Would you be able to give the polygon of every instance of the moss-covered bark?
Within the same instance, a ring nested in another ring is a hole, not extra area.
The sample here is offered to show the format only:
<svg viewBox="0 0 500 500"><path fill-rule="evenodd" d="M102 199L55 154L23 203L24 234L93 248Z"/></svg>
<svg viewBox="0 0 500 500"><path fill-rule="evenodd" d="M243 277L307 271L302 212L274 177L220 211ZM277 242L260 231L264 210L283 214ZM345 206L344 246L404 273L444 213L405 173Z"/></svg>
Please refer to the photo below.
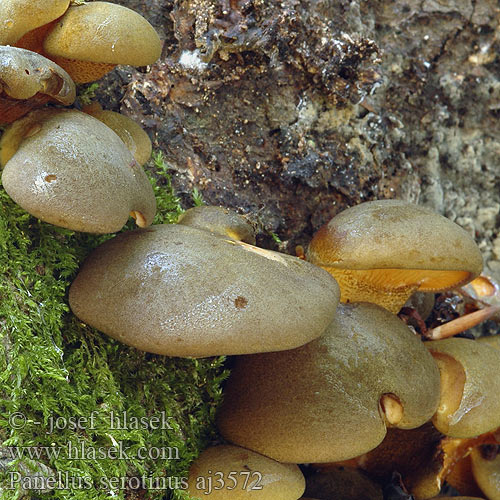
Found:
<svg viewBox="0 0 500 500"><path fill-rule="evenodd" d="M36 493L36 498L77 499L148 498L183 497L182 482L189 464L211 437L214 413L221 396L220 384L225 375L221 358L197 360L177 359L145 353L119 343L79 322L68 310L67 290L85 254L112 235L100 236L75 233L40 222L21 210L0 188L0 319L2 330L0 431L2 439L0 466L4 471L1 499L17 499L23 490L38 485L29 469L40 471L37 480L48 487L45 494ZM156 223L174 222L181 211L178 198L174 195L161 155L155 158L156 177L153 181L159 209Z"/></svg>

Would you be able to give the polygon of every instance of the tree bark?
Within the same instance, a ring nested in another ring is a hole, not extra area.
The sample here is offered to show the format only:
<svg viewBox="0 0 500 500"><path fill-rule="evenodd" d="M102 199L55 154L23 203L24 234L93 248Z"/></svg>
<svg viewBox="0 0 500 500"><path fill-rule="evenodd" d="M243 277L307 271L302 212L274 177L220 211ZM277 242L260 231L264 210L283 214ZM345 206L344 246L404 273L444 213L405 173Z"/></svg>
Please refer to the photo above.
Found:
<svg viewBox="0 0 500 500"><path fill-rule="evenodd" d="M272 232L282 239L281 250L293 253L296 244L306 244L315 230L344 208L370 199L399 198L431 207L466 228L477 239L490 271L500 277L500 238L498 227L500 204L500 146L498 119L500 111L499 8L495 0L353 0L287 0L282 2L257 0L120 0L122 4L140 11L156 28L165 41L162 59L147 71L121 67L105 79L98 98L111 109L118 109L142 123L172 168L173 182L187 207L192 189L197 186L207 203L236 208L260 225L260 245L273 247Z"/></svg>

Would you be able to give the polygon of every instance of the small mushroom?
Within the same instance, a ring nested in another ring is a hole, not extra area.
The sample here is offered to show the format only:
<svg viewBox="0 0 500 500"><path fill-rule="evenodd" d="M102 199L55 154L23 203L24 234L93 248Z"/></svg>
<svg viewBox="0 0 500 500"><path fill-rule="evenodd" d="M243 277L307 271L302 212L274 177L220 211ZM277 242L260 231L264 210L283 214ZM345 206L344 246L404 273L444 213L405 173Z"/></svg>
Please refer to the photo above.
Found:
<svg viewBox="0 0 500 500"><path fill-rule="evenodd" d="M192 208L183 213L178 220L179 224L186 225L211 232L219 235L226 236L235 240L255 245L255 232L252 226L241 216L235 212L226 208L214 206L203 206Z"/></svg>
<svg viewBox="0 0 500 500"><path fill-rule="evenodd" d="M476 482L479 487L486 496L488 500L500 500L500 455L498 454L493 458L491 459L484 457L481 451L481 446L473 450L471 454L471 463L473 475Z"/></svg>
<svg viewBox="0 0 500 500"><path fill-rule="evenodd" d="M0 45L14 45L25 34L56 19L65 13L70 3L70 0L1 0L0 5Z"/></svg>
<svg viewBox="0 0 500 500"><path fill-rule="evenodd" d="M122 6L106 2L95 1L87 4L71 6L45 38L43 46L45 53L67 71L78 84L97 80L119 64L142 66L152 64L160 57L162 44L155 30L144 18L134 11Z"/></svg>
<svg viewBox="0 0 500 500"><path fill-rule="evenodd" d="M337 284L330 275L319 268L294 257L262 249L185 225L156 225L144 230L126 232L98 247L87 259L70 289L69 300L73 313L83 321L116 339L145 351L172 356L197 357L282 350L300 346L318 337L326 328L334 315L339 295Z"/></svg>
<svg viewBox="0 0 500 500"><path fill-rule="evenodd" d="M151 185L147 177L124 144L114 132L98 120L82 112L54 110L40 110L31 113L10 126L0 139L0 157L5 166L2 176L3 186L12 199L30 213L46 222L74 230L98 233L108 233L120 230L131 214L141 228L152 223L156 209L156 203Z"/></svg>
<svg viewBox="0 0 500 500"><path fill-rule="evenodd" d="M84 112L96 118L110 128L120 137L134 157L138 164L142 166L150 159L152 150L151 140L145 131L133 120L126 116L116 112L104 110L97 102L83 108Z"/></svg>
<svg viewBox="0 0 500 500"><path fill-rule="evenodd" d="M208 498L212 500L244 500L248 498L263 500L296 500L300 498L305 488L304 476L296 464L282 464L259 454L240 447L229 445L219 445L205 450L192 465L189 472L187 493L197 499Z"/></svg>
<svg viewBox="0 0 500 500"><path fill-rule="evenodd" d="M406 428L418 427L431 418L439 403L439 373L435 363L420 341L401 320L381 307L365 303L339 306L335 317L325 333L318 339L295 350L238 357L225 390L225 398L218 416L218 426L223 436L232 442L284 462L304 463L341 461L360 455L376 447L384 438L387 426Z"/></svg>
<svg viewBox="0 0 500 500"><path fill-rule="evenodd" d="M64 105L71 105L75 99L75 86L69 75L55 63L36 53L24 49L7 46L0 46L0 123L11 123L29 112L36 107L40 107L50 101L57 102Z"/></svg>
<svg viewBox="0 0 500 500"><path fill-rule="evenodd" d="M346 302L366 301L376 303L396 313L414 291L444 291L464 284L480 274L483 264L479 249L468 233L448 219L425 208L398 200L381 200L365 203L352 207L337 215L314 235L307 252L307 260L324 268L336 278L341 289L341 301Z"/></svg>
<svg viewBox="0 0 500 500"><path fill-rule="evenodd" d="M461 338L453 338L443 340L426 342L426 345L435 359L440 370L441 382L441 398L438 410L432 421L436 428L445 435L460 438L467 438L477 436L493 430L500 426L500 374L497 369L500 364L500 351L483 342Z"/></svg>

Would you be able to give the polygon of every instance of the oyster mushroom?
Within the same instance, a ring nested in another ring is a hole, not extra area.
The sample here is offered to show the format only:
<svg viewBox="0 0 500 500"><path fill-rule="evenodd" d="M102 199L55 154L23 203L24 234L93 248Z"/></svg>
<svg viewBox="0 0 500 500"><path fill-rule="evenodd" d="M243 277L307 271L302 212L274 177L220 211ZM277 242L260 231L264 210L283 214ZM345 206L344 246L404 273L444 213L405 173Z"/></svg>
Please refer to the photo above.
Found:
<svg viewBox="0 0 500 500"><path fill-rule="evenodd" d="M30 213L46 222L74 230L98 233L108 233L120 230L131 214L139 226L147 226L152 222L156 209L154 194L149 180L119 137L99 120L78 111L40 110L31 113L8 128L0 140L1 159L5 166L2 176L3 186L12 199Z"/></svg>
<svg viewBox="0 0 500 500"><path fill-rule="evenodd" d="M0 3L0 45L14 45L24 35L30 31L49 23L64 14L70 4L70 0L2 0Z"/></svg>
<svg viewBox="0 0 500 500"><path fill-rule="evenodd" d="M465 438L477 436L493 430L500 426L500 374L497 369L500 364L500 351L483 342L461 338L452 338L438 341L425 342L427 347L435 359L439 368L441 377L441 400L433 422L436 428L445 435L460 438Z"/></svg>
<svg viewBox="0 0 500 500"><path fill-rule="evenodd" d="M500 500L500 455L497 454L495 458L489 459L484 457L481 452L481 448L477 447L471 453L471 465L474 478L477 484L487 498L489 500Z"/></svg>
<svg viewBox="0 0 500 500"><path fill-rule="evenodd" d="M48 34L43 43L44 52L68 72L76 83L83 83L97 80L119 64L142 66L152 64L160 57L162 44L155 30L144 18L134 11L122 6L106 2L95 1L87 4L71 6Z"/></svg>
<svg viewBox="0 0 500 500"><path fill-rule="evenodd" d="M116 112L104 110L97 102L83 108L84 112L93 116L109 127L120 137L134 157L138 164L142 166L150 159L152 150L151 140L145 131L133 120L126 116Z"/></svg>
<svg viewBox="0 0 500 500"><path fill-rule="evenodd" d="M225 390L225 398L218 416L218 426L223 436L230 441L283 462L330 462L350 459L374 448L383 440L388 425L403 428L418 427L431 418L439 403L439 374L435 363L418 338L395 316L379 306L365 303L348 305L340 304L334 320L320 338L300 348L278 353L270 353L238 357Z"/></svg>
<svg viewBox="0 0 500 500"><path fill-rule="evenodd" d="M50 101L57 102L64 105L71 105L75 99L75 86L69 75L55 63L36 53L24 49L7 46L0 46L0 123L11 123L35 108L40 107Z"/></svg>
<svg viewBox="0 0 500 500"><path fill-rule="evenodd" d="M172 356L197 357L282 350L297 347L318 337L326 328L334 315L339 296L337 284L328 273L295 257L266 250L188 226L175 225L156 225L144 230L126 232L98 247L87 259L70 289L69 302L74 314L83 321L116 339L145 351Z"/></svg>
<svg viewBox="0 0 500 500"><path fill-rule="evenodd" d="M468 233L448 219L425 208L398 200L381 200L365 203L352 207L337 215L314 235L307 251L307 260L324 268L336 278L341 289L341 302L366 301L376 303L396 313L414 291L442 291L463 285L480 274L483 264L479 249Z"/></svg>
<svg viewBox="0 0 500 500"><path fill-rule="evenodd" d="M219 235L226 236L235 240L255 245L255 232L252 226L244 218L233 211L226 208L214 206L203 206L191 208L181 215L178 220L179 224L186 225L211 232Z"/></svg>
<svg viewBox="0 0 500 500"><path fill-rule="evenodd" d="M243 500L249 498L255 498L261 500L296 500L300 498L305 488L304 476L296 464L282 464L259 454L240 447L229 445L221 445L206 449L191 466L188 479L188 493L195 498L208 498L214 500Z"/></svg>

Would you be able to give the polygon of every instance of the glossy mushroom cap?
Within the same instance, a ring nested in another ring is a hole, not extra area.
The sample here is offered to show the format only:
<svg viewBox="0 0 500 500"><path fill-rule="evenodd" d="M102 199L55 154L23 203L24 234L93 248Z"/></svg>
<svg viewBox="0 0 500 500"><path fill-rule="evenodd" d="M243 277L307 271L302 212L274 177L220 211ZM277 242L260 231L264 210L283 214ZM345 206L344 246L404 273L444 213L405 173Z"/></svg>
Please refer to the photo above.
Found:
<svg viewBox="0 0 500 500"><path fill-rule="evenodd" d="M156 203L151 185L145 173L116 134L99 120L77 111L43 110L34 112L14 124L5 132L0 141L1 159L6 162L2 177L3 186L9 195L28 212L46 222L74 230L97 233L108 233L120 230L131 214L142 228L152 223L156 209Z"/></svg>
<svg viewBox="0 0 500 500"><path fill-rule="evenodd" d="M144 130L133 120L126 116L116 112L104 110L98 103L94 103L84 108L84 112L96 118L110 128L120 137L134 157L138 164L142 166L150 159L152 151L152 146L150 138Z"/></svg>
<svg viewBox="0 0 500 500"><path fill-rule="evenodd" d="M471 454L471 462L473 475L476 482L479 487L485 495L488 500L500 500L500 455L498 455L493 460L489 460L483 457L479 448L475 448Z"/></svg>
<svg viewBox="0 0 500 500"><path fill-rule="evenodd" d="M69 300L73 313L83 321L118 340L142 350L172 356L195 357L250 353L290 349L311 341L321 335L334 315L339 296L338 286L328 273L295 257L266 250L188 226L174 225L154 225L146 230L130 231L120 235L97 248L87 259L70 289Z"/></svg>
<svg viewBox="0 0 500 500"><path fill-rule="evenodd" d="M225 398L218 416L218 425L223 436L232 442L284 462L330 462L350 459L374 448L382 441L386 433L386 425L408 428L417 427L432 417L439 403L439 373L435 363L418 338L398 318L379 306L366 304L339 305L335 319L320 338L300 348L278 353L269 353L237 358L225 390Z"/></svg>
<svg viewBox="0 0 500 500"><path fill-rule="evenodd" d="M283 464L256 453L237 446L227 445L221 445L206 449L192 465L189 472L187 493L193 497L201 499L208 498L212 500L244 500L248 498L263 500L296 500L300 498L305 488L304 476L296 464ZM224 477L224 485L217 484L216 478ZM220 489L215 489L216 485Z"/></svg>
<svg viewBox="0 0 500 500"><path fill-rule="evenodd" d="M44 51L68 72L77 83L89 82L98 79L118 64L141 66L152 64L160 57L162 44L153 27L141 16L131 9L112 3L95 1L87 4L70 7L44 40Z"/></svg>
<svg viewBox="0 0 500 500"><path fill-rule="evenodd" d="M493 430L500 426L500 373L498 369L500 365L500 351L483 342L461 338L453 338L425 343L437 362L441 376L441 400L433 422L436 428L445 435L460 438L465 438L477 436Z"/></svg>
<svg viewBox="0 0 500 500"><path fill-rule="evenodd" d="M377 303L396 313L414 291L442 291L459 286L473 279L480 274L483 264L479 249L468 233L450 220L423 207L396 200L382 200L359 204L337 215L314 235L307 252L307 260L328 270L337 280L341 289L341 301L346 302L365 301Z"/></svg>
<svg viewBox="0 0 500 500"><path fill-rule="evenodd" d="M202 206L192 208L180 215L178 222L179 224L186 225L211 232L222 236L226 236L235 240L240 241L254 245L256 241L254 228L246 219L235 212L226 208L214 206Z"/></svg>
<svg viewBox="0 0 500 500"><path fill-rule="evenodd" d="M39 107L50 101L58 102L64 105L70 105L74 102L76 93L74 84L69 75L55 63L36 53L19 48L7 46L0 46L0 123L11 123L26 114L34 108Z"/></svg>
<svg viewBox="0 0 500 500"><path fill-rule="evenodd" d="M13 45L26 33L50 22L61 16L68 8L70 0L1 0L0 5L0 45Z"/></svg>

